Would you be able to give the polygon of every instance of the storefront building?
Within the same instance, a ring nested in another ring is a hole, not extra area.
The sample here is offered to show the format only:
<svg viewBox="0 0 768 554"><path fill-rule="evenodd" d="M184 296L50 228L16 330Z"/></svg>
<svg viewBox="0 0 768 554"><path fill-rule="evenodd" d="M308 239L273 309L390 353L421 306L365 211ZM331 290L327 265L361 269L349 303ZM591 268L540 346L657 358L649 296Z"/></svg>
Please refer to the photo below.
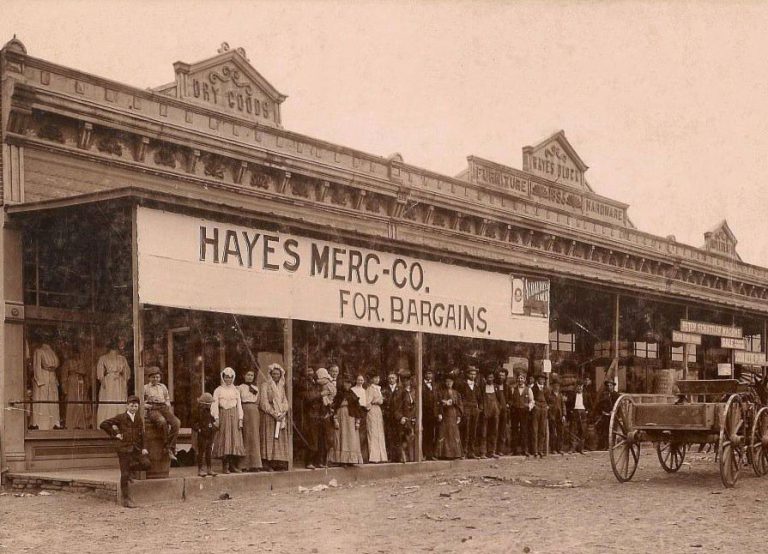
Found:
<svg viewBox="0 0 768 554"><path fill-rule="evenodd" d="M623 390L651 392L672 369L702 378L764 366L768 284L768 270L741 262L734 237L725 221L705 235L705 247L695 248L637 230L627 216L627 205L596 194L585 178L587 167L561 132L523 150L522 171L470 155L466 171L453 178L407 164L401 156L380 157L288 131L281 124L282 95L250 65L244 51L223 45L217 56L194 64L176 62L174 82L148 91L131 87L30 57L21 41L13 39L1 50L2 225L0 266L5 317L1 336L0 426L3 467L19 470L113 464L111 448L97 422L120 408L126 395L143 389L145 367L160 366L183 427L188 428L197 396L218 386L220 369L228 365L240 371L279 362L287 369L288 396L307 368L337 364L348 374L420 376L427 368L439 375L469 366L558 373L566 385L586 376L599 383L609 368Z"/></svg>

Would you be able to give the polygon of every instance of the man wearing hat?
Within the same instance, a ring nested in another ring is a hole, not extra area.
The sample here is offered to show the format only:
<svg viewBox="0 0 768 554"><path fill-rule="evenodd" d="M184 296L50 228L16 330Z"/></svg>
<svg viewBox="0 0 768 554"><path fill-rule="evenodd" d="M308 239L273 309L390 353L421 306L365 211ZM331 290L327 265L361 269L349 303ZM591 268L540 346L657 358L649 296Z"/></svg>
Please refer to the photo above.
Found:
<svg viewBox="0 0 768 554"><path fill-rule="evenodd" d="M546 386L546 377L545 373L541 373L536 376L536 382L531 388L534 400L534 408L532 412L532 433L533 455L542 458L546 453L546 436L548 424L548 406L547 402L548 390Z"/></svg>
<svg viewBox="0 0 768 554"><path fill-rule="evenodd" d="M144 430L143 420L138 413L140 399L136 396L132 395L127 398L126 411L103 421L99 426L112 438L118 440L117 451L120 469L120 488L123 506L134 509L136 505L131 497L128 485L131 478L131 469L139 466L137 462L139 453L145 457L149 452L145 449Z"/></svg>
<svg viewBox="0 0 768 554"><path fill-rule="evenodd" d="M422 440L424 457L428 460L435 460L435 446L437 438L438 423L437 419L438 411L436 387L433 380L434 374L432 370L428 369L424 372L422 395L422 420L423 436Z"/></svg>
<svg viewBox="0 0 768 554"><path fill-rule="evenodd" d="M608 429L612 410L615 403L618 399L620 395L615 390L615 382L611 379L605 379L604 383L604 387L599 396L596 408L597 416L596 430L598 435L598 449L605 450L608 446Z"/></svg>
<svg viewBox="0 0 768 554"><path fill-rule="evenodd" d="M145 375L149 381L144 387L144 397L147 416L148 421L159 430L163 437L163 441L171 459L175 461L177 459L175 455L176 441L180 425L180 421L172 412L169 392L166 386L160 382L160 369L155 366L145 369Z"/></svg>
<svg viewBox="0 0 768 554"><path fill-rule="evenodd" d="M482 413L484 391L477 379L478 369L473 366L469 366L467 370L467 376L465 381L459 385L458 390L461 395L463 404L463 426L462 430L463 448L465 456L470 459L474 459L478 455L482 455L478 438L479 419Z"/></svg>
<svg viewBox="0 0 768 554"><path fill-rule="evenodd" d="M500 456L496 453L496 445L498 433L500 410L493 370L489 368L486 373L486 377L481 384L483 388L482 401L481 434L481 445L479 456L488 458L492 457L497 458Z"/></svg>
<svg viewBox="0 0 768 554"><path fill-rule="evenodd" d="M395 395L393 400L395 421L398 427L399 433L399 462L404 463L410 461L415 461L415 430L417 413L416 400L416 393L412 386L410 372L405 371L401 373L403 377L402 386Z"/></svg>

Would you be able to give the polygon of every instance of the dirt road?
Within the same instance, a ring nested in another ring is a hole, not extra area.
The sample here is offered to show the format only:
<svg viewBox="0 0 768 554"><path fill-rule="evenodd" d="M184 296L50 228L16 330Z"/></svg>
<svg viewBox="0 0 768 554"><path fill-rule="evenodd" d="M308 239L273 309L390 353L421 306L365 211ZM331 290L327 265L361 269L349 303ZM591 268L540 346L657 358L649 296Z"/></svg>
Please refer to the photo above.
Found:
<svg viewBox="0 0 768 554"><path fill-rule="evenodd" d="M672 552L765 552L768 512L768 477L759 480L746 468L735 490L722 488L712 455L692 454L678 474L668 475L659 466L654 453L646 449L633 482L621 485L613 478L606 454L551 456L542 460L508 458L468 463L465 468L311 492L288 490L248 497L233 494L232 500L176 503L129 510L96 498L59 493L48 496L15 497L10 493L0 497L0 554L13 552L142 553L174 552L197 553L252 552L296 553L525 552L541 553Z"/></svg>

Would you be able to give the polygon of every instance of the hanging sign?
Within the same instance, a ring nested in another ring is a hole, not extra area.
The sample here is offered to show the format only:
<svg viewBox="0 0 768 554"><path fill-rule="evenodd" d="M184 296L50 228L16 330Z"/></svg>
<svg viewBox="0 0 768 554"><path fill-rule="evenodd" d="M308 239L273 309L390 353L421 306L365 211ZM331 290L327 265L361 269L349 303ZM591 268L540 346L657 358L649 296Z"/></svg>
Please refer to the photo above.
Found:
<svg viewBox="0 0 768 554"><path fill-rule="evenodd" d="M766 359L766 354L763 352L752 352L735 350L733 353L733 360L735 364L745 365L764 366L768 365L768 361Z"/></svg>
<svg viewBox="0 0 768 554"><path fill-rule="evenodd" d="M686 333L672 330L672 342L675 343L701 345L702 338L700 334Z"/></svg>
<svg viewBox="0 0 768 554"><path fill-rule="evenodd" d="M745 350L745 342L743 338L737 339L738 338L722 337L720 338L721 348L740 350Z"/></svg>
<svg viewBox="0 0 768 554"><path fill-rule="evenodd" d="M686 320L681 320L680 327L680 331L688 333L735 338L741 338L743 335L742 328L738 327Z"/></svg>
<svg viewBox="0 0 768 554"><path fill-rule="evenodd" d="M545 279L529 279L331 242L294 234L240 226L140 207L137 214L139 299L142 303L226 313L301 320L510 341L547 344L549 339L549 282Z"/></svg>
<svg viewBox="0 0 768 554"><path fill-rule="evenodd" d="M717 363L717 375L722 377L723 376L733 376L733 369L732 364L728 363Z"/></svg>

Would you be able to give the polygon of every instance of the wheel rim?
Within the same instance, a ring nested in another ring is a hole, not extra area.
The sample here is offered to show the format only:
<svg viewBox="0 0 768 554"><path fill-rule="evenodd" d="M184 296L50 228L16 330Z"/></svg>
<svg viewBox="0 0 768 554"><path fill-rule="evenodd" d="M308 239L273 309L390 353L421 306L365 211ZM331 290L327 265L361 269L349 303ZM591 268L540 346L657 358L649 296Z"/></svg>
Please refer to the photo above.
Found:
<svg viewBox="0 0 768 554"><path fill-rule="evenodd" d="M612 410L609 428L609 450L612 470L619 482L626 482L630 480L636 471L639 459L640 444L635 439L635 432L633 426L634 403L629 396L624 395L617 400Z"/></svg>
<svg viewBox="0 0 768 554"><path fill-rule="evenodd" d="M673 473L678 471L682 465L687 451L687 444L669 440L671 441L663 441L656 443L656 449L658 458L663 469L669 473Z"/></svg>
<svg viewBox="0 0 768 554"><path fill-rule="evenodd" d="M750 444L751 460L752 466L754 471L757 476L764 476L768 471L768 448L765 447L768 445L768 408L764 407L759 410L756 414L752 428Z"/></svg>
<svg viewBox="0 0 768 554"><path fill-rule="evenodd" d="M720 437L718 450L719 456L719 466L721 479L725 487L729 488L734 486L738 480L741 461L743 456L744 432L744 421L741 404L738 396L732 395L728 400L721 416L720 427Z"/></svg>

